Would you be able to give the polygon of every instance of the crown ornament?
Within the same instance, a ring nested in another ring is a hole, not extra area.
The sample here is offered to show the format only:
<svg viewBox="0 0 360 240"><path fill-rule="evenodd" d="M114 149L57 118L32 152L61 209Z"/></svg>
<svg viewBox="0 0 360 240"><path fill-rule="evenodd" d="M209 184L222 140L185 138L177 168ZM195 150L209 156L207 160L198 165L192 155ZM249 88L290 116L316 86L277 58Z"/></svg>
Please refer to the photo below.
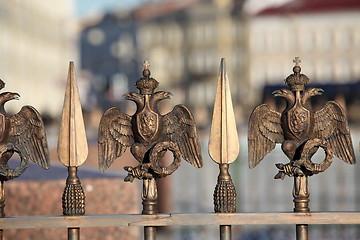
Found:
<svg viewBox="0 0 360 240"><path fill-rule="evenodd" d="M302 74L300 74L301 70L301 68L299 64L301 61L299 57L294 57L296 58L292 61L295 63L295 67L294 65L293 70L294 73L290 75L285 79L285 83L289 85L291 90L291 91L295 92L296 91L304 91L305 89L305 85L309 83L309 79L306 75Z"/></svg>
<svg viewBox="0 0 360 240"><path fill-rule="evenodd" d="M150 77L151 71L150 73L149 66L150 65L147 60L143 63L144 69L142 73L143 75L143 77L137 81L135 85L139 90L141 95L149 95L153 94L155 89L157 88L159 84L158 81L153 78Z"/></svg>

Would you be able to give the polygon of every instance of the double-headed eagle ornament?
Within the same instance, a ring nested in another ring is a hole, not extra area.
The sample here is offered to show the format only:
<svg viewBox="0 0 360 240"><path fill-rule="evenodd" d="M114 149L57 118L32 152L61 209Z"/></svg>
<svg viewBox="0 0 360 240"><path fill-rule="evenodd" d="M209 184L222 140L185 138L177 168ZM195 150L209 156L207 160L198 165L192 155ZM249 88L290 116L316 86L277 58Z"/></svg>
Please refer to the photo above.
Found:
<svg viewBox="0 0 360 240"><path fill-rule="evenodd" d="M38 111L34 108L30 106L25 106L16 114L11 116L5 110L4 105L6 102L19 99L20 95L18 93L10 92L4 92L0 94L0 181L6 181L18 177L24 172L28 165L28 159L36 163L45 169L48 169L50 165L50 161L44 125L41 117ZM14 169L12 169L8 166L8 162L15 152L18 153L21 159L20 165ZM5 88L5 83L0 79L0 89Z"/></svg>
<svg viewBox="0 0 360 240"><path fill-rule="evenodd" d="M105 112L100 122L98 140L99 168L103 171L110 167L113 161L124 153L128 146L132 154L140 164L135 167L124 167L128 174L124 181L132 181L136 178L141 179L147 179L164 177L171 174L179 167L181 158L198 168L203 166L199 141L194 119L189 109L183 105L178 105L170 112L164 115L160 114L157 107L159 101L170 98L171 94L170 92L161 91L153 92L158 87L158 83L155 79L150 77L149 65L146 61L144 64L143 77L136 82L136 87L140 90L140 94L135 92L128 93L124 95L125 98L136 103L137 109L134 115L130 116L122 112L116 107L112 107ZM174 154L174 159L172 163L166 167L162 166L160 160L168 149Z"/></svg>
<svg viewBox="0 0 360 240"><path fill-rule="evenodd" d="M325 171L332 164L333 154L348 164L355 164L355 157L349 129L345 113L339 104L333 101L327 102L323 108L315 112L312 109L309 99L314 96L323 94L323 90L319 88L311 88L305 89L305 85L309 83L309 78L305 75L300 73L299 58L295 58L293 71L294 73L287 77L285 81L290 87L290 90L286 89L277 90L272 93L276 97L283 97L286 101L286 107L281 114L274 110L270 109L268 105L263 104L255 108L250 117L248 135L249 157L249 167L253 168L270 152L275 148L276 143L282 143L282 150L291 161L287 164L275 164L281 171L274 177L283 179L285 175L292 176L310 176ZM319 147L323 148L326 155L325 160L318 164L311 161L311 157L315 154Z"/></svg>

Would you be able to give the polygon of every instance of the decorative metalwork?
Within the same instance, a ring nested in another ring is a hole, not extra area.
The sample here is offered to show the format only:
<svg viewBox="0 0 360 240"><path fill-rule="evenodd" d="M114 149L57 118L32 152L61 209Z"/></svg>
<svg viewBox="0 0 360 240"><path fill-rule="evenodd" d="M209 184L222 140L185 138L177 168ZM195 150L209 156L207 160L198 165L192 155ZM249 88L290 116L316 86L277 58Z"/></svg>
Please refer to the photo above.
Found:
<svg viewBox="0 0 360 240"><path fill-rule="evenodd" d="M77 175L77 168L86 161L88 153L88 147L80 100L75 73L74 63L70 61L65 96L58 142L58 146L57 148L59 161L68 168L68 176L62 198L63 215L70 216L85 215L85 195L80 180ZM68 239L80 239L80 228L68 228Z"/></svg>
<svg viewBox="0 0 360 240"><path fill-rule="evenodd" d="M328 101L321 110L314 112L311 107L309 99L314 96L323 94L323 90L319 88L312 88L306 89L305 85L309 83L307 75L301 74L300 60L297 56L294 61L295 65L293 69L294 73L286 78L285 83L289 85L290 90L286 89L277 90L272 93L276 97L281 97L285 99L287 104L285 110L281 113L271 109L265 104L260 105L254 109L250 117L248 134L249 156L249 168L255 168L265 156L275 148L276 143L282 143L282 150L291 162L286 164L280 163L275 166L280 170L275 177L277 179L282 179L286 176L294 176L294 186L293 193L295 206L294 212L309 212L309 196L308 177L326 170L332 164L333 154L348 164L355 164L355 157L351 139L350 132L345 114L343 110L339 104L333 101ZM311 161L312 157L320 147L325 151L326 155L325 159L319 164ZM307 236L307 229L302 225L298 225L298 235L303 237Z"/></svg>
<svg viewBox="0 0 360 240"><path fill-rule="evenodd" d="M68 176L62 198L63 214L69 216L85 214L85 195L80 180L77 175L77 167L81 165L86 161L88 153L88 147L80 100L75 73L74 63L70 61L69 68L62 117L57 149L59 161L65 166L68 167Z"/></svg>
<svg viewBox="0 0 360 240"><path fill-rule="evenodd" d="M70 216L84 215L85 213L85 194L82 187L80 180L77 175L77 167L71 166L72 167L68 167L68 177L66 181L66 185L62 196L62 201L63 215Z"/></svg>
<svg viewBox="0 0 360 240"><path fill-rule="evenodd" d="M146 61L144 65L143 77L137 81L136 86L140 91L140 94L133 92L124 95L127 100L134 101L137 106L137 110L135 114L131 116L121 112L117 107L113 107L107 110L100 121L99 130L99 168L103 171L110 167L113 161L124 153L127 147L130 147L131 152L135 158L140 164L135 167L128 166L124 168L128 172L128 176L124 180L132 182L134 178L143 179L161 178L171 174L177 169L180 164L181 157L193 165L198 168L202 167L202 161L199 142L194 119L189 109L183 105L178 105L174 107L173 111L165 115L161 115L157 109L157 103L162 100L170 98L171 93L162 91L154 92L158 85L157 81L150 77L150 72ZM174 156L174 161L169 166L165 167L161 166L160 160L168 149Z"/></svg>
<svg viewBox="0 0 360 240"><path fill-rule="evenodd" d="M214 211L221 213L232 213L236 211L236 190L228 170L229 168L229 164L236 160L239 152L239 145L235 119L233 109L231 97L230 87L226 72L225 59L221 58L220 71L214 105L213 116L210 135L209 146L208 148L210 157L219 165L220 172L214 194ZM220 239L225 240L231 240L231 225L220 225Z"/></svg>
<svg viewBox="0 0 360 240"><path fill-rule="evenodd" d="M150 77L149 62L144 63L143 77L136 82L136 86L139 90L141 94L134 92L128 93L124 95L125 98L136 103L137 110L133 116L122 113L119 108L113 107L107 110L101 119L99 127L98 148L99 168L103 171L110 167L113 161L124 153L128 146L132 154L139 163L137 167L127 166L125 168L129 175L124 180L132 182L135 178L143 180L143 191L142 195L143 205L143 214L153 214L157 213L157 189L155 179L164 177L170 175L179 167L181 157L197 168L201 168L203 164L201 154L199 141L194 119L189 109L183 105L176 105L172 111L164 115L160 114L157 108L158 102L170 98L171 92L160 91L154 92L159 84L155 79ZM173 162L168 166L162 166L160 160L167 151L171 151L174 156ZM154 231L150 229L145 229L149 235L153 235Z"/></svg>
<svg viewBox="0 0 360 240"><path fill-rule="evenodd" d="M36 109L31 106L25 106L16 114L11 116L6 111L4 107L5 103L12 100L18 100L20 96L18 93L12 92L4 92L0 94L0 182L0 215L1 217L5 216L4 208L5 206L5 199L3 186L4 182L18 177L25 171L28 166L28 161L30 160L47 170L50 166L50 161L46 135L43 122L40 114ZM20 164L15 169L11 169L8 165L8 162L15 152L20 156ZM5 83L0 79L0 90L5 87Z"/></svg>
<svg viewBox="0 0 360 240"><path fill-rule="evenodd" d="M214 194L214 208L215 212L229 213L236 211L236 191L230 175L228 171L229 164L236 160L239 152L239 145L235 119L233 109L229 84L228 79L226 74L225 59L223 58L220 65L220 71L215 99L209 144L209 152L210 156L215 162L219 164L220 172Z"/></svg>

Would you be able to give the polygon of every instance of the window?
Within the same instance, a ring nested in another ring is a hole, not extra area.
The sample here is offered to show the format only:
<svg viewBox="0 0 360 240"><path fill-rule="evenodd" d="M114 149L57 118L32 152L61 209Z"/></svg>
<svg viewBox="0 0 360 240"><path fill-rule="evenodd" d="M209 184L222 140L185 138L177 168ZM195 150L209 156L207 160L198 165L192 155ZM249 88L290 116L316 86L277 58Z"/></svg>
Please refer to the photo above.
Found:
<svg viewBox="0 0 360 240"><path fill-rule="evenodd" d="M95 29L91 29L87 34L87 40L90 45L97 46L101 45L105 40L105 36L104 31L98 28L93 28Z"/></svg>

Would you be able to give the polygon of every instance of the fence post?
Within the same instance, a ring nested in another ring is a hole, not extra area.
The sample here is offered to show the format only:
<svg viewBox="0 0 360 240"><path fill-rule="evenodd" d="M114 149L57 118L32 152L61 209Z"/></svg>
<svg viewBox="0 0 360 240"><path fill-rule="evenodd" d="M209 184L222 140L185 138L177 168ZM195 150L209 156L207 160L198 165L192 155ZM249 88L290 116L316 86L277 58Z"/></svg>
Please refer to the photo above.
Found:
<svg viewBox="0 0 360 240"><path fill-rule="evenodd" d="M142 201L143 209L142 214L149 215L153 215L158 213L157 205L158 201L158 194L156 180L153 178L149 179L144 179L143 182L143 186ZM156 227L149 226L145 226L147 227L144 227L144 239L147 240L155 240L156 238Z"/></svg>
<svg viewBox="0 0 360 240"><path fill-rule="evenodd" d="M170 112L164 115L160 114L157 104L162 100L169 99L172 93L163 91L155 91L159 84L154 78L150 77L149 63L145 61L142 76L136 83L139 93L133 92L124 95L126 99L136 103L137 109L134 115L130 116L122 112L116 107L112 107L105 112L100 121L98 145L99 149L99 166L100 170L106 170L116 158L121 156L125 151L127 147L130 147L131 153L139 163L137 167L127 166L125 168L129 175L123 180L131 182L136 178L143 181L143 191L142 195L143 205L143 214L151 215L157 213L157 192L156 179L171 175L180 165L181 157L197 168L203 167L199 140L193 116L189 109L183 105L178 105ZM156 233L156 227L146 226L144 230L144 236L146 240L151 240L155 239ZM161 160L167 150L172 152L174 160L169 166L162 166Z"/></svg>
<svg viewBox="0 0 360 240"><path fill-rule="evenodd" d="M274 179L284 179L285 176L294 177L293 197L295 205L294 212L310 212L309 205L309 194L308 177L325 171L331 164L335 155L348 164L355 164L355 156L346 116L340 105L333 101L327 102L323 108L315 112L312 109L309 99L314 96L323 94L323 90L318 88L304 88L309 82L309 78L305 75L301 73L300 60L297 56L294 61L293 73L286 78L285 82L291 89L281 89L273 92L273 96L285 98L286 103L286 107L281 113L269 108L267 104L260 105L254 109L250 117L249 124L248 147L249 155L249 167L252 168L256 167L264 157L275 148L276 143L282 143L282 150L291 162L286 164L281 163L275 164L279 170ZM299 223L296 227L296 235L298 240L308 240L308 225ZM320 163L314 163L310 160L319 148L323 149L326 155L324 160Z"/></svg>
<svg viewBox="0 0 360 240"><path fill-rule="evenodd" d="M226 73L225 59L221 58L220 71L214 105L213 116L208 149L210 157L219 165L220 175L219 173L217 184L214 193L214 211L220 213L232 213L236 211L236 191L229 172L229 164L236 160L239 152L239 145L235 119L232 104L230 88ZM220 225L220 240L231 240L231 225Z"/></svg>
<svg viewBox="0 0 360 240"><path fill-rule="evenodd" d="M70 62L69 67L67 83L65 94L61 123L58 142L58 153L59 161L68 168L68 176L62 198L63 215L70 216L85 215L85 195L80 180L77 175L77 167L84 163L88 154L88 148L85 130L80 99L78 91L77 82L75 76L74 62ZM68 240L80 240L80 228L68 228Z"/></svg>
<svg viewBox="0 0 360 240"><path fill-rule="evenodd" d="M5 197L4 186L4 182L2 179L0 182L0 218L5 217ZM3 238L3 229L0 229L0 240L4 239Z"/></svg>
<svg viewBox="0 0 360 240"><path fill-rule="evenodd" d="M50 161L48 148L44 125L40 114L36 109L31 106L25 106L16 114L11 116L5 111L4 104L9 101L19 99L20 95L14 92L4 92L0 94L0 108L2 109L0 112L0 189L0 217L5 217L5 201L4 182L18 177L27 169L29 160L30 160L39 165L45 169L49 169L50 165ZM8 162L15 152L20 156L20 164L15 169L11 169L8 164ZM5 83L0 79L0 90L5 87ZM3 230L0 230L0 239L3 239Z"/></svg>
<svg viewBox="0 0 360 240"><path fill-rule="evenodd" d="M295 205L294 212L300 212L305 213L310 212L309 205L309 193L308 176L294 176L294 183L293 194L294 200L293 200ZM297 224L296 227L296 239L299 240L308 240L308 225L306 224Z"/></svg>

